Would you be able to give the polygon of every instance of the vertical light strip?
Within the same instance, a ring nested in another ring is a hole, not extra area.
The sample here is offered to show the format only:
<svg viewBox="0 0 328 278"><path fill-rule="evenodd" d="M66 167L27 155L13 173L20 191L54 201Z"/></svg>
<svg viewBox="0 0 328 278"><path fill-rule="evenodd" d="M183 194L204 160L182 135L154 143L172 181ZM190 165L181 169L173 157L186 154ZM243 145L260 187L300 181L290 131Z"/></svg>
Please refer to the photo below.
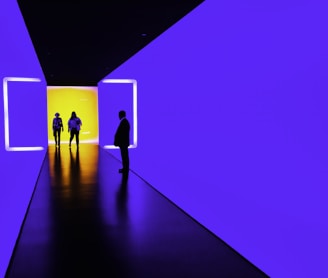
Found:
<svg viewBox="0 0 328 278"><path fill-rule="evenodd" d="M134 126L133 131L133 144L128 147L131 148L136 148L138 143L137 124L138 123L137 116L137 81L133 79L106 79L102 80L102 83L120 83L124 84L131 83L133 84L133 124ZM106 149L118 149L118 147L113 145L104 145L103 148Z"/></svg>
<svg viewBox="0 0 328 278"><path fill-rule="evenodd" d="M8 152L9 146L9 125L8 100L8 86L7 82L8 80L9 79L5 78L3 80L3 89L4 107L4 119L5 137L5 148Z"/></svg>
<svg viewBox="0 0 328 278"><path fill-rule="evenodd" d="M3 79L3 88L4 108L4 117L5 137L5 149L8 151L39 151L44 150L44 148L39 146L33 147L10 147L10 142L9 115L8 94L8 82L41 82L41 79L37 78L33 78L13 77L6 77L4 78Z"/></svg>
<svg viewBox="0 0 328 278"><path fill-rule="evenodd" d="M137 81L135 80L133 80L133 120L134 126L133 135L134 133L133 140L133 145L132 145L135 149L137 146Z"/></svg>

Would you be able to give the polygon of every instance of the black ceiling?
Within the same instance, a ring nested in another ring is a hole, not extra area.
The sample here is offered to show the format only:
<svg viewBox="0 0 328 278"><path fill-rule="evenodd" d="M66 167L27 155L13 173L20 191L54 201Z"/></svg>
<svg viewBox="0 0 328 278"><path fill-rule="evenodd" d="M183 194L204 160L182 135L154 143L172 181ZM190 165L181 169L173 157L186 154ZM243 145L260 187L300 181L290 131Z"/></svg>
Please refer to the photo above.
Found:
<svg viewBox="0 0 328 278"><path fill-rule="evenodd" d="M86 0L82 1L44 0L17 0L46 79L49 86L96 86L98 82L161 34L200 4L204 0L176 0L162 1L158 0L148 1L114 1Z"/></svg>

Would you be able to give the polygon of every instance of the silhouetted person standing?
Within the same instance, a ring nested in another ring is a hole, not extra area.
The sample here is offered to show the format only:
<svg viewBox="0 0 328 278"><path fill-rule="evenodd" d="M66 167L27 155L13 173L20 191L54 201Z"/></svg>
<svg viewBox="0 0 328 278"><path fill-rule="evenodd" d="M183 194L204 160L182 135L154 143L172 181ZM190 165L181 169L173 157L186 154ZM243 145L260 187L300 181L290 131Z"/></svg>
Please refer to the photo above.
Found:
<svg viewBox="0 0 328 278"><path fill-rule="evenodd" d="M79 133L82 123L81 119L77 117L75 112L72 112L71 117L68 122L68 131L70 132L70 136L69 147L71 147L71 143L75 135L76 140L76 144L78 148L79 146Z"/></svg>
<svg viewBox="0 0 328 278"><path fill-rule="evenodd" d="M122 160L122 164L123 168L118 170L121 173L128 173L129 169L129 160L128 147L130 144L130 135L129 137L130 130L130 126L129 122L126 118L126 112L122 110L120 112L119 110L119 115L120 123L115 134L114 143L114 145L119 147L120 148Z"/></svg>
<svg viewBox="0 0 328 278"><path fill-rule="evenodd" d="M53 130L53 133L55 141L56 147L60 147L60 137L61 131L64 131L62 120L59 116L61 115L57 112L55 115L55 119L54 117L52 126Z"/></svg>

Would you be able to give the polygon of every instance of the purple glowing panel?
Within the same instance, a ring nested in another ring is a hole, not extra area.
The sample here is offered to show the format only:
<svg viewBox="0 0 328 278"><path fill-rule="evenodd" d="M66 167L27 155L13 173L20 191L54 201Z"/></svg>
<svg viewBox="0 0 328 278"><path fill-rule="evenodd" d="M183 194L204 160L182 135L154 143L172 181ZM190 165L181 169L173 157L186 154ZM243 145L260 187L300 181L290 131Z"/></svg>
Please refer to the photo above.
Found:
<svg viewBox="0 0 328 278"><path fill-rule="evenodd" d="M1 0L0 5L0 35L2 39L0 46L0 90L1 94L0 103L0 171L1 175L0 190L0 277L4 277L30 199L39 173L40 167L45 156L45 150L41 150L47 148L47 114L46 85L43 74L16 1L12 0ZM38 152L35 148L41 148Z"/></svg>
<svg viewBox="0 0 328 278"><path fill-rule="evenodd" d="M207 0L106 78L113 79L128 75L138 80L138 135L141 140L137 149L130 153L131 168L187 212L225 241L236 250L272 277L328 277L328 240L327 203L328 188L328 130L327 126L328 112L328 31L327 4L323 1L269 1L225 1Z"/></svg>
<svg viewBox="0 0 328 278"><path fill-rule="evenodd" d="M130 139L131 144L128 148L136 148L138 143L138 131L137 123L138 125L137 112L137 81L132 79L104 79L98 84L99 112L100 117L99 120L99 141L101 146L106 149L114 149L119 148L113 145L114 135L119 122L118 113L121 110L125 110L131 126Z"/></svg>

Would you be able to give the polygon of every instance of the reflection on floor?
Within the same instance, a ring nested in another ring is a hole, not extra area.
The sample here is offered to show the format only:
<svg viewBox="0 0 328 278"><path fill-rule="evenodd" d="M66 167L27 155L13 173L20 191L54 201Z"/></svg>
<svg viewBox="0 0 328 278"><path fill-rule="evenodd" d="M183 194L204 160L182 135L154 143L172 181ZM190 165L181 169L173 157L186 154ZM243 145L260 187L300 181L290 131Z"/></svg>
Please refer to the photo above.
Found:
<svg viewBox="0 0 328 278"><path fill-rule="evenodd" d="M121 164L107 152L96 145L81 145L79 150L73 145L71 150L64 144L60 151L50 146L20 235L6 277L119 277L148 278L174 277L268 277L230 248L223 242L201 226L132 172L125 177L118 173Z"/></svg>

